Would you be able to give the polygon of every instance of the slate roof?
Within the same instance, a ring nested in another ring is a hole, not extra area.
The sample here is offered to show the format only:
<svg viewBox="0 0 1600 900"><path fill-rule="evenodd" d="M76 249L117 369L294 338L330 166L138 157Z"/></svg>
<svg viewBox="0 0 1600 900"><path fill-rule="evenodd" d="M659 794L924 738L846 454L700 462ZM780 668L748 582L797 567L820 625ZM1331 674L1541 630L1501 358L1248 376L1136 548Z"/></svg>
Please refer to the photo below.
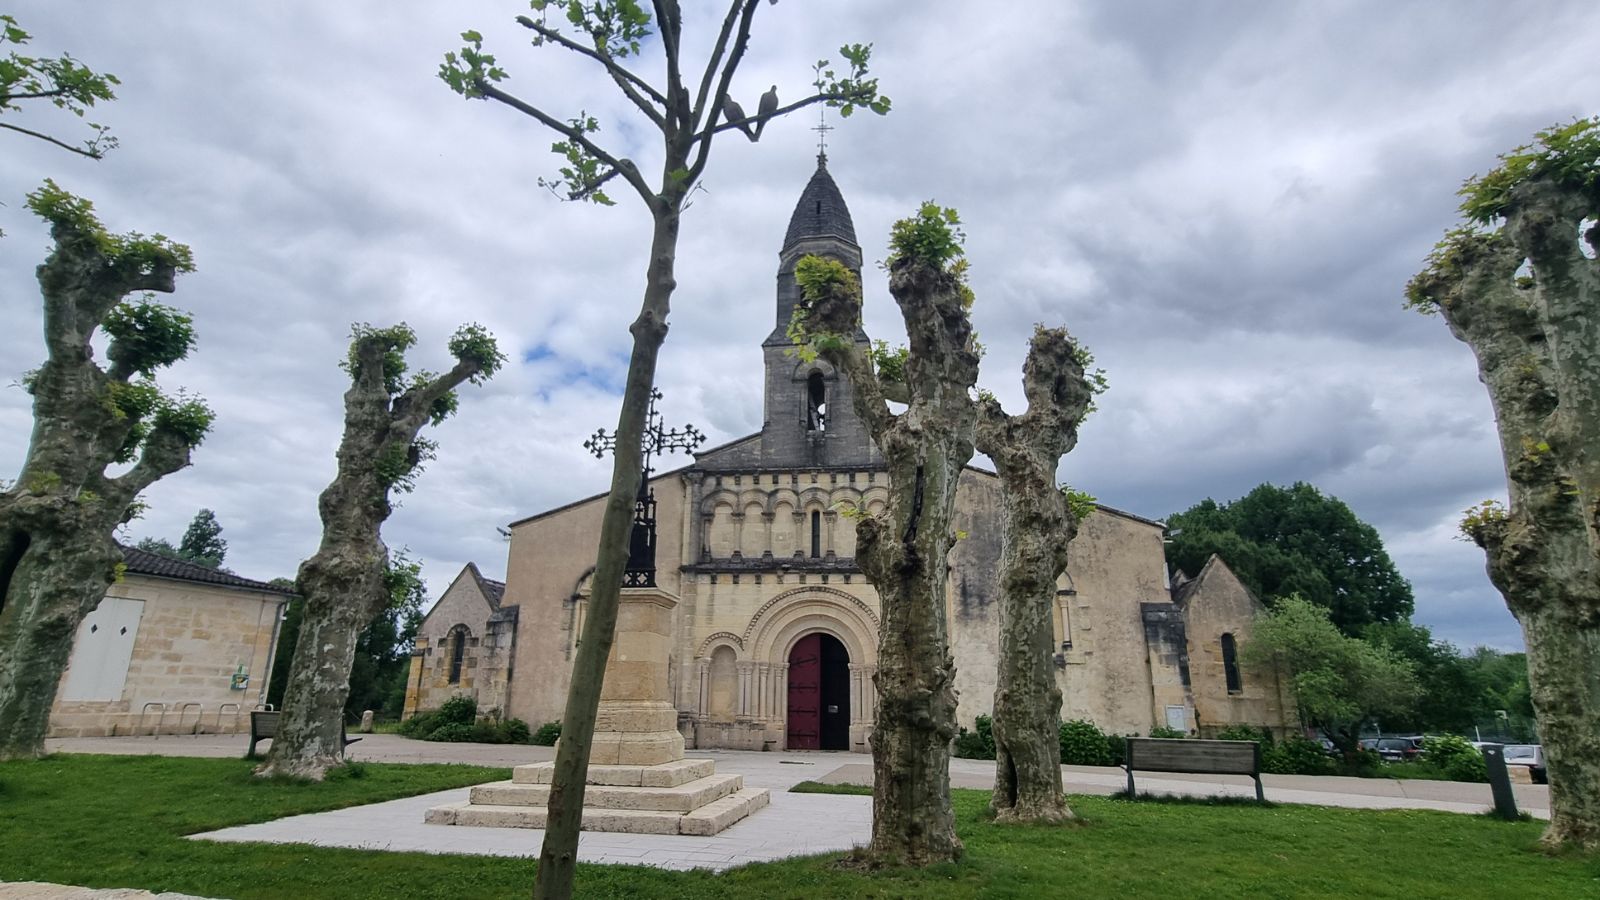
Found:
<svg viewBox="0 0 1600 900"><path fill-rule="evenodd" d="M287 596L293 596L295 592L291 589L281 588L267 583L244 578L230 573L159 555L132 547L122 546L127 573L190 582L259 591Z"/></svg>
<svg viewBox="0 0 1600 900"><path fill-rule="evenodd" d="M819 155L817 169L802 193L789 223L783 245L784 250L804 240L822 237L842 239L852 244L858 244L850 213L841 192L826 168L826 156Z"/></svg>

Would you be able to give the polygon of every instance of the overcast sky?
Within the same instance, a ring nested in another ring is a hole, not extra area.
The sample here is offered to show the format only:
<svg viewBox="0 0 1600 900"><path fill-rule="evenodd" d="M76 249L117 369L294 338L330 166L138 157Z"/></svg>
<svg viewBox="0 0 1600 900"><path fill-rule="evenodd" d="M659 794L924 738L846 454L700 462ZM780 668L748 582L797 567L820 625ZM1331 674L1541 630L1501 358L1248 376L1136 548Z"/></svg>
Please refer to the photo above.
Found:
<svg viewBox="0 0 1600 900"><path fill-rule="evenodd" d="M1377 527L1417 596L1417 620L1457 644L1520 648L1522 636L1484 575L1481 552L1453 536L1462 509L1505 492L1491 412L1469 351L1434 320L1401 309L1402 287L1455 214L1455 188L1544 125L1598 112L1600 23L1591 2L1137 3L790 0L761 8L736 93L748 110L772 83L787 101L807 93L813 63L846 42L867 42L893 114L834 119L828 154L869 261L881 259L889 224L929 197L959 209L966 223L986 386L1018 409L1021 360L1033 322L1064 323L1093 350L1112 382L1061 475L1115 507L1159 519L1207 497L1230 501L1262 482L1311 481ZM584 436L614 424L645 264L648 214L623 186L612 209L563 204L535 183L556 169L548 132L503 106L460 100L435 77L441 55L476 28L511 76L506 88L560 116L595 114L609 146L658 171L647 123L582 59L527 43L518 2L31 2L9 3L39 56L65 51L122 79L117 100L88 117L111 126L123 145L98 163L0 131L0 475L20 468L32 416L15 377L43 359L35 268L49 241L21 199L47 176L95 202L109 228L163 233L191 245L199 268L163 301L193 312L199 345L160 382L202 393L218 411L216 429L187 468L146 493L152 508L129 534L177 539L198 507L214 508L229 540L228 566L246 577L289 576L318 543L316 496L332 477L345 379L337 367L352 322L409 322L421 337L414 364L443 369L449 333L468 320L490 326L513 361L487 387L463 389L459 415L432 432L440 453L383 531L422 560L435 596L468 559L500 578L507 552L496 526L605 488L609 468L581 450ZM776 256L791 209L815 165L814 114L773 123L759 144L721 139L682 230L672 328L658 371L670 423L696 422L715 444L761 427L761 341L772 327ZM880 274L868 265L868 332L890 338L899 323ZM685 27L697 59L721 15L716 3L686 2ZM32 112L5 120L77 139L70 116Z"/></svg>

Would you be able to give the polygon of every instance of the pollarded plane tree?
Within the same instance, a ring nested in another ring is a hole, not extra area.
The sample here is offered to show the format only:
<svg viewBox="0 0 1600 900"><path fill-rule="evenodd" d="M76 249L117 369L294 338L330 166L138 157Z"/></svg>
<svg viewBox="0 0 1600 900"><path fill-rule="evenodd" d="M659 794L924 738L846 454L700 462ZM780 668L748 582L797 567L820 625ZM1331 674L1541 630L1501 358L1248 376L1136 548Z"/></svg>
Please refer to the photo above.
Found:
<svg viewBox="0 0 1600 900"><path fill-rule="evenodd" d="M418 435L425 425L437 426L457 410L456 388L465 383L482 384L505 362L492 336L478 324L463 325L448 342L456 364L443 375L421 370L409 376L405 352L418 341L414 332L403 324L387 328L356 325L344 367L352 382L344 396L345 418L335 477L318 499L323 530L319 550L300 566L295 584L305 603L276 734L259 774L321 779L329 769L343 763L343 721L358 640L364 629L390 606L389 553L380 536L381 527L392 511L391 492L410 492L424 462L433 457L437 444Z"/></svg>
<svg viewBox="0 0 1600 900"><path fill-rule="evenodd" d="M152 292L172 293L177 275L194 270L190 249L160 235L110 234L98 220L90 203L49 182L28 196L26 205L49 224L54 247L36 271L44 302L45 363L21 379L33 402L34 424L22 471L0 496L0 759L41 756L51 706L78 627L118 577L123 557L112 533L139 513L138 494L161 478L183 468L211 425L212 413L198 397L163 394L153 379L155 372L185 358L195 341L190 316L150 300ZM91 343L99 330L109 337L107 369L96 363ZM108 468L131 463L120 475L108 475Z"/></svg>
<svg viewBox="0 0 1600 900"><path fill-rule="evenodd" d="M1076 534L1080 517L1092 510L1093 499L1055 483L1061 458L1076 445L1079 424L1091 408L1093 395L1104 386L1103 374L1084 372L1092 357L1062 328L1036 327L1022 373L1027 412L1009 415L991 394L980 395L975 448L991 457L1000 481L1003 526L1000 564L999 653L992 715L997 769L990 807L1000 821L1059 822L1073 817L1063 795L1060 765L1060 710L1062 699L1052 664L1054 639L1053 610L1058 579L1067 567L1069 545Z"/></svg>
<svg viewBox="0 0 1600 900"><path fill-rule="evenodd" d="M1540 131L1534 143L1505 154L1495 171L1468 180L1461 191L1467 224L1448 233L1407 288L1408 306L1443 316L1453 334L1472 348L1496 415L1508 485L1509 508L1491 500L1467 512L1461 530L1485 551L1488 574L1525 631L1530 692L1547 761L1551 796L1551 821L1543 840L1551 846L1600 847L1600 266L1595 257L1600 244L1600 122L1600 117Z"/></svg>
<svg viewBox="0 0 1600 900"><path fill-rule="evenodd" d="M818 103L838 108L845 117L859 107L886 114L890 105L867 70L871 45L846 45L839 50L844 62L837 72L826 60L816 66L815 90L799 100L781 106L775 87L763 95L753 118L732 98L733 82L746 53L760 0L731 0L698 76L685 68L683 15L677 0L655 0L647 7L633 0L533 0L534 15L515 19L531 33L535 47L556 47L588 59L613 82L639 116L660 136L660 175L652 180L632 159L603 147L598 136L600 121L581 111L574 116L514 95L501 86L509 77L493 55L483 52L481 34L470 30L461 35L468 45L447 55L439 76L465 98L491 100L538 121L560 138L551 148L564 161L557 176L539 182L567 199L613 204L607 189L615 179L638 195L651 215L653 225L640 312L629 328L634 340L617 428L612 480L602 520L598 556L585 622L573 668L548 807L548 823L535 886L538 898L571 896L586 773L606 659L611 649L641 467L640 442L676 279L675 260L684 203L703 178L717 135L736 129L754 142L769 121ZM647 79L636 66L649 53L664 70L660 82Z"/></svg>
<svg viewBox="0 0 1600 900"><path fill-rule="evenodd" d="M795 266L802 297L789 329L802 354L819 354L851 380L856 410L885 458L891 488L884 513L858 517L856 559L880 597L879 667L875 679L877 708L871 741L875 772L873 830L865 861L874 865L924 865L958 858L964 849L954 830L948 783L949 746L956 733L954 675L946 614L947 557L955 541L952 518L960 474L972 455L978 404L973 394L980 359L969 316L973 293L966 283L961 234L955 211L929 203L893 226L887 265L890 291L901 311L909 341L904 353L863 347L854 341L862 322L862 288L849 268L835 260L808 255ZM903 412L892 412L889 401L905 403Z"/></svg>

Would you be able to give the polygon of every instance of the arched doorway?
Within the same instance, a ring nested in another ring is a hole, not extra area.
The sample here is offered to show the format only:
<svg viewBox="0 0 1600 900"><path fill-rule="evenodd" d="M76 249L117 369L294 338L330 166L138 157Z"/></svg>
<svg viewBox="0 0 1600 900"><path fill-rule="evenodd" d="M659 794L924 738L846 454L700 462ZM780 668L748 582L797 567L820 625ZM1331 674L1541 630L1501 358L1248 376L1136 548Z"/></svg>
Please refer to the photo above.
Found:
<svg viewBox="0 0 1600 900"><path fill-rule="evenodd" d="M801 638L790 651L788 675L787 748L797 750L849 750L850 680L848 652L842 643L831 634L815 632Z"/></svg>

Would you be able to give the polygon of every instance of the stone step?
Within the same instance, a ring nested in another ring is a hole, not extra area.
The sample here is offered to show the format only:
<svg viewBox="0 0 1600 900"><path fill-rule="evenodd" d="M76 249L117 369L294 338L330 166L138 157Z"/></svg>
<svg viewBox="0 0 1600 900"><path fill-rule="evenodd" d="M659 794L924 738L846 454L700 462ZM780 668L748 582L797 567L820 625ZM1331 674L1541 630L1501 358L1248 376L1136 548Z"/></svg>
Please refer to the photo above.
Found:
<svg viewBox="0 0 1600 900"><path fill-rule="evenodd" d="M586 780L589 785L672 787L712 775L714 771L714 761L709 759L683 759L651 766L621 765L590 765ZM513 781L520 784L549 784L553 778L554 766L552 761L518 766L513 769Z"/></svg>
<svg viewBox="0 0 1600 900"><path fill-rule="evenodd" d="M584 804L586 809L656 810L688 813L743 789L742 776L734 774L711 775L669 787L618 785L590 785L585 789ZM546 784L529 784L512 781L479 785L471 789L470 800L473 805L544 807L548 804L550 786Z"/></svg>
<svg viewBox="0 0 1600 900"><path fill-rule="evenodd" d="M540 807L464 804L430 808L424 820L429 824L487 827L541 829L545 827L547 811ZM682 813L667 811L616 809L586 809L582 818L582 829L588 831L673 835L679 833Z"/></svg>
<svg viewBox="0 0 1600 900"><path fill-rule="evenodd" d="M713 835L769 804L770 795L767 789L750 788L739 790L686 815L675 811L585 808L582 819L582 830L593 831L670 835L677 834L704 836ZM429 824L487 827L543 829L546 825L547 811L541 807L462 803L432 808L426 814L425 821Z"/></svg>
<svg viewBox="0 0 1600 900"><path fill-rule="evenodd" d="M683 816L680 823L680 833L687 835L713 835L769 804L770 800L769 790L762 788L744 788Z"/></svg>

